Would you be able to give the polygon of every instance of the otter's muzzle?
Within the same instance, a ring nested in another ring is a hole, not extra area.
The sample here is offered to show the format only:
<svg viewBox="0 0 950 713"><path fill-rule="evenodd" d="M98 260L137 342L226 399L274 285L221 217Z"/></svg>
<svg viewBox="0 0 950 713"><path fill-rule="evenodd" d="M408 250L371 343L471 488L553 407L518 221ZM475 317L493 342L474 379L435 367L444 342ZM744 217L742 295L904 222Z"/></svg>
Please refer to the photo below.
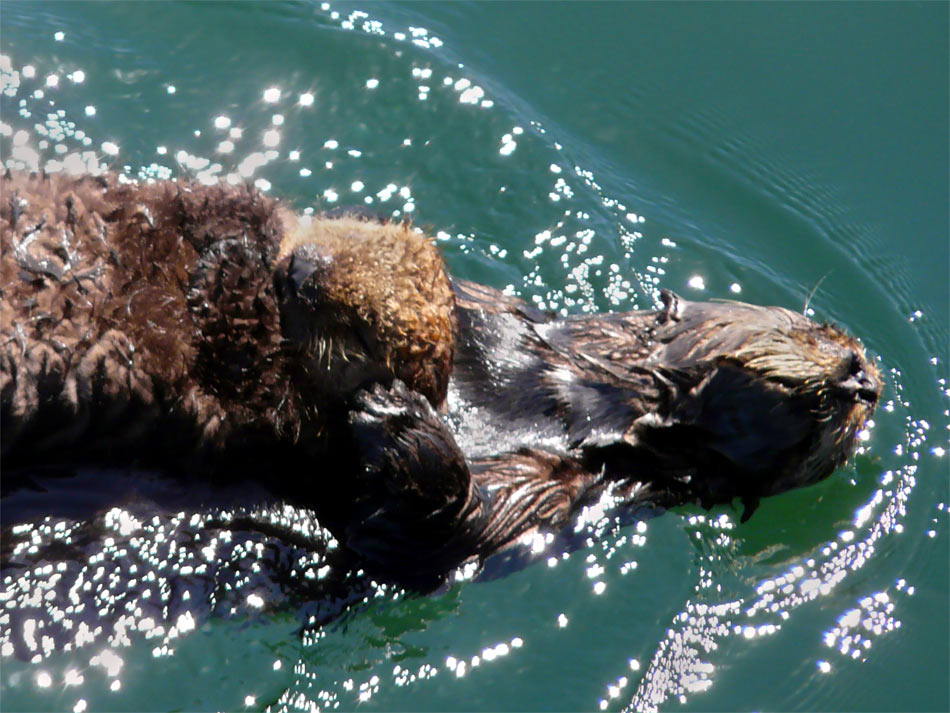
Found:
<svg viewBox="0 0 950 713"><path fill-rule="evenodd" d="M858 352L853 352L851 364L848 375L837 386L854 401L861 401L872 407L878 402L882 388L882 382L877 368Z"/></svg>

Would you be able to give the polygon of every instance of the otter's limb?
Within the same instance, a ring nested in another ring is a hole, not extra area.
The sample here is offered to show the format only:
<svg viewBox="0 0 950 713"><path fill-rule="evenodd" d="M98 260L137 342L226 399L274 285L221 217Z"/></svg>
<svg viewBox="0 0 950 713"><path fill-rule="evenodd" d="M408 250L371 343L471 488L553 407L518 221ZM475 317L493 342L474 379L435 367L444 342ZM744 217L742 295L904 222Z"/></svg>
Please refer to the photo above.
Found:
<svg viewBox="0 0 950 713"><path fill-rule="evenodd" d="M350 420L356 444L361 454L360 495L346 529L347 545L387 574L407 583L443 572L475 556L487 556L540 529L554 529L566 524L576 505L599 479L590 473L577 460L543 450L526 448L475 461L469 467L446 425L425 398L396 380L390 388L379 385L359 393Z"/></svg>
<svg viewBox="0 0 950 713"><path fill-rule="evenodd" d="M481 500L462 455L452 436L424 396L408 389L401 381L395 380L389 389L378 384L357 394L355 410L349 415L352 432L361 460L358 494L345 530L346 545L386 573L409 583L415 578L446 570L469 554L475 546L473 524L478 518Z"/></svg>

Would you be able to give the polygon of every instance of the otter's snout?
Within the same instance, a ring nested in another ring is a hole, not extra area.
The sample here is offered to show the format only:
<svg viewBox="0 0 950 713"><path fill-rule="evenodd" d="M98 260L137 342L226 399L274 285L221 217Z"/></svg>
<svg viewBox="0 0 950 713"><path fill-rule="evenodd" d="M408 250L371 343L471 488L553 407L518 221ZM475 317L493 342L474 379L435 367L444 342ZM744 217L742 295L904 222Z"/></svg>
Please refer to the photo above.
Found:
<svg viewBox="0 0 950 713"><path fill-rule="evenodd" d="M882 383L878 369L862 354L857 351L853 351L848 372L842 381L837 386L851 396L853 400L865 402L870 407L876 405L882 389Z"/></svg>

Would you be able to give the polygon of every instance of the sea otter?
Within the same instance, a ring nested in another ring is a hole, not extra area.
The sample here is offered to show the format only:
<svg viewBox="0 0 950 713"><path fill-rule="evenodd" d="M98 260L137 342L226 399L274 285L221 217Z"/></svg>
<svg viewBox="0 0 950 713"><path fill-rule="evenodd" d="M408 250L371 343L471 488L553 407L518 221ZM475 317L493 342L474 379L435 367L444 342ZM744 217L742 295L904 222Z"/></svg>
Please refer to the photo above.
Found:
<svg viewBox="0 0 950 713"><path fill-rule="evenodd" d="M350 211L302 217L250 187L173 182L131 182L118 177L7 173L0 181L2 379L0 383L4 488L16 488L16 473L49 461L160 465L192 477L259 479L276 497L315 510L345 546L381 574L408 583L501 550L524 535L563 527L577 509L608 490L619 503L667 506L693 501L708 506L742 498L747 518L760 497L816 482L846 461L881 392L881 377L859 342L840 330L778 307L689 302L665 291L659 310L557 318L489 287L450 278L434 243L415 227Z"/></svg>

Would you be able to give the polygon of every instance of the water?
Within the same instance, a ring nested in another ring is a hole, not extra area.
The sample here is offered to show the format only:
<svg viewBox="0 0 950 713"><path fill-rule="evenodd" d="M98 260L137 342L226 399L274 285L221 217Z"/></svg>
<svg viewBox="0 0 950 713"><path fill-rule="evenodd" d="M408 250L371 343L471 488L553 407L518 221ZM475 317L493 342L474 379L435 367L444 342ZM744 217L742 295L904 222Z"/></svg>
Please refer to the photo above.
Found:
<svg viewBox="0 0 950 713"><path fill-rule="evenodd" d="M207 521L173 513L151 522L120 508L100 519L78 594L105 610L83 638L54 619L43 593L75 585L82 564L38 563L26 573L6 574L0 592L0 688L6 709L239 709L495 710L688 709L921 710L948 709L950 560L948 529L948 135L948 6L944 4L405 4L5 4L0 15L3 82L0 146L4 163L101 162L132 175L236 175L292 202L301 210L363 201L431 228L456 275L508 289L546 308L569 312L648 308L662 286L694 299L733 298L800 308L817 284L809 309L861 336L889 378L869 439L853 463L818 486L769 499L746 525L732 511L689 508L622 527L609 518L586 525L590 545L492 581L463 581L432 597L412 598L362 582L347 614L309 609L319 623L299 629L306 570L332 565L333 552L298 552L287 583L266 577L276 555L263 535L213 539L209 560L186 544L175 554L168 543L200 536ZM16 612L34 611L32 663L10 653ZM61 538L76 522L56 519L5 536L7 543ZM117 585L153 575L154 592L137 580L122 602L132 602L124 638L115 636ZM267 513L304 529L318 526L293 510ZM216 589L193 570L203 565L218 578Z"/></svg>

